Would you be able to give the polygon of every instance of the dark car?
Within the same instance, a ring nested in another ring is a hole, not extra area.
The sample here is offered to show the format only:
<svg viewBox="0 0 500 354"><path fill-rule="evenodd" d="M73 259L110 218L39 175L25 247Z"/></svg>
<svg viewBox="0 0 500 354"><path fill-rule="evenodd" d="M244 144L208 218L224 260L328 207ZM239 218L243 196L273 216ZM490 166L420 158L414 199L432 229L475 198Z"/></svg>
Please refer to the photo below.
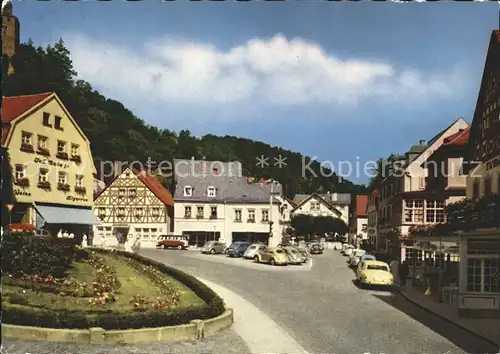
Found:
<svg viewBox="0 0 500 354"><path fill-rule="evenodd" d="M229 257L242 257L244 253L250 245L250 243L248 242L239 241L233 243L227 248L226 253L227 253Z"/></svg>
<svg viewBox="0 0 500 354"><path fill-rule="evenodd" d="M323 248L318 244L312 244L309 249L309 253L312 254L322 254L323 252Z"/></svg>

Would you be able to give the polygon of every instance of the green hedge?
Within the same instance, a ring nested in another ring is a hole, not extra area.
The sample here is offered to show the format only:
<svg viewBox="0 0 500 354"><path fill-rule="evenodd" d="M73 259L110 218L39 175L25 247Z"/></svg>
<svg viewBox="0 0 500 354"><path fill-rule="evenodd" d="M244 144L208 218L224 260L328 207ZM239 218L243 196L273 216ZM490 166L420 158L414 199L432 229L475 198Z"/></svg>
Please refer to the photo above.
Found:
<svg viewBox="0 0 500 354"><path fill-rule="evenodd" d="M24 274L34 275L37 274L43 276L51 275L55 277L63 277L73 261L83 258L88 256L87 252L77 249L75 239L60 239L53 237L40 237L28 232L12 232L8 231L3 234L0 249L2 256L1 266L4 272L18 276Z"/></svg>
<svg viewBox="0 0 500 354"><path fill-rule="evenodd" d="M179 308L139 311L108 311L84 312L76 310L56 310L40 309L6 302L2 304L3 308L2 321L9 324L55 328L64 328L83 329L93 327L100 327L108 330L171 326L189 323L191 320L198 319L204 320L221 315L225 310L223 300L211 289L194 277L179 270L141 256L120 251L112 251L93 249L98 252L103 253L114 252L125 257L133 259L146 265L151 265L167 275L179 281L191 290L204 301L205 305Z"/></svg>

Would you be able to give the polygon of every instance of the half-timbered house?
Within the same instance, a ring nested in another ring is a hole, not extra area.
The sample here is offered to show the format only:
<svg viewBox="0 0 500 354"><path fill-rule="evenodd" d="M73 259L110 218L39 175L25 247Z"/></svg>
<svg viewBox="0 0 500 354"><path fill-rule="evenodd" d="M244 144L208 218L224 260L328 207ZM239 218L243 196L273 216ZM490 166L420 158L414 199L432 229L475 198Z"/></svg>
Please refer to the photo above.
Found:
<svg viewBox="0 0 500 354"><path fill-rule="evenodd" d="M107 246L114 246L120 243L124 243L128 238L140 237L141 247L155 247L158 236L173 233L173 213L174 201L167 189L153 176L144 171L136 172L126 167L123 172L116 177L97 195L94 201L94 210L102 224L94 228L94 239L97 243L105 237Z"/></svg>

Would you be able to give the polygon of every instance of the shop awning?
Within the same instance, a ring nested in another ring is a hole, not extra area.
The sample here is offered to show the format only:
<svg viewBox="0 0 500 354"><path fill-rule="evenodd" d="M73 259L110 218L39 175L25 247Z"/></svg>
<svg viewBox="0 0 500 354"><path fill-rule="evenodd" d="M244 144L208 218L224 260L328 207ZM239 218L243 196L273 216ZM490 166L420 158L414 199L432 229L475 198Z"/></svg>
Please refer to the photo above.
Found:
<svg viewBox="0 0 500 354"><path fill-rule="evenodd" d="M42 206L40 205L35 205L35 208L40 216L46 223L51 224L67 224L90 225L99 225L100 221L95 214L91 209L84 209L68 207Z"/></svg>

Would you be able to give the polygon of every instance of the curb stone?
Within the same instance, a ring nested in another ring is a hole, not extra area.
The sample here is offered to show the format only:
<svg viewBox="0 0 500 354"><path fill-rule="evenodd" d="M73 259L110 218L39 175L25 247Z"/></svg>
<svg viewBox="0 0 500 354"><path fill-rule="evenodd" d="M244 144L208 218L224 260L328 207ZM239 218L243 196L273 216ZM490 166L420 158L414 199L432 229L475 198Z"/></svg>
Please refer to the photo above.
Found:
<svg viewBox="0 0 500 354"><path fill-rule="evenodd" d="M484 335L480 334L461 324L445 316L431 310L425 306L414 300L409 296L398 286L394 286L393 291L401 295L407 300L411 302L421 308L448 322L453 324L470 333L474 335L495 346L498 346L499 352L500 354L500 343L496 343L489 338L485 337Z"/></svg>
<svg viewBox="0 0 500 354"><path fill-rule="evenodd" d="M202 339L213 335L232 326L234 319L233 309L226 309L224 313L214 318L203 320L194 320L187 324L172 326L123 330L105 330L101 328L77 329L60 329L13 325L1 323L2 333L6 338L29 340L40 340L54 342L65 342L85 344L126 344L161 343Z"/></svg>

